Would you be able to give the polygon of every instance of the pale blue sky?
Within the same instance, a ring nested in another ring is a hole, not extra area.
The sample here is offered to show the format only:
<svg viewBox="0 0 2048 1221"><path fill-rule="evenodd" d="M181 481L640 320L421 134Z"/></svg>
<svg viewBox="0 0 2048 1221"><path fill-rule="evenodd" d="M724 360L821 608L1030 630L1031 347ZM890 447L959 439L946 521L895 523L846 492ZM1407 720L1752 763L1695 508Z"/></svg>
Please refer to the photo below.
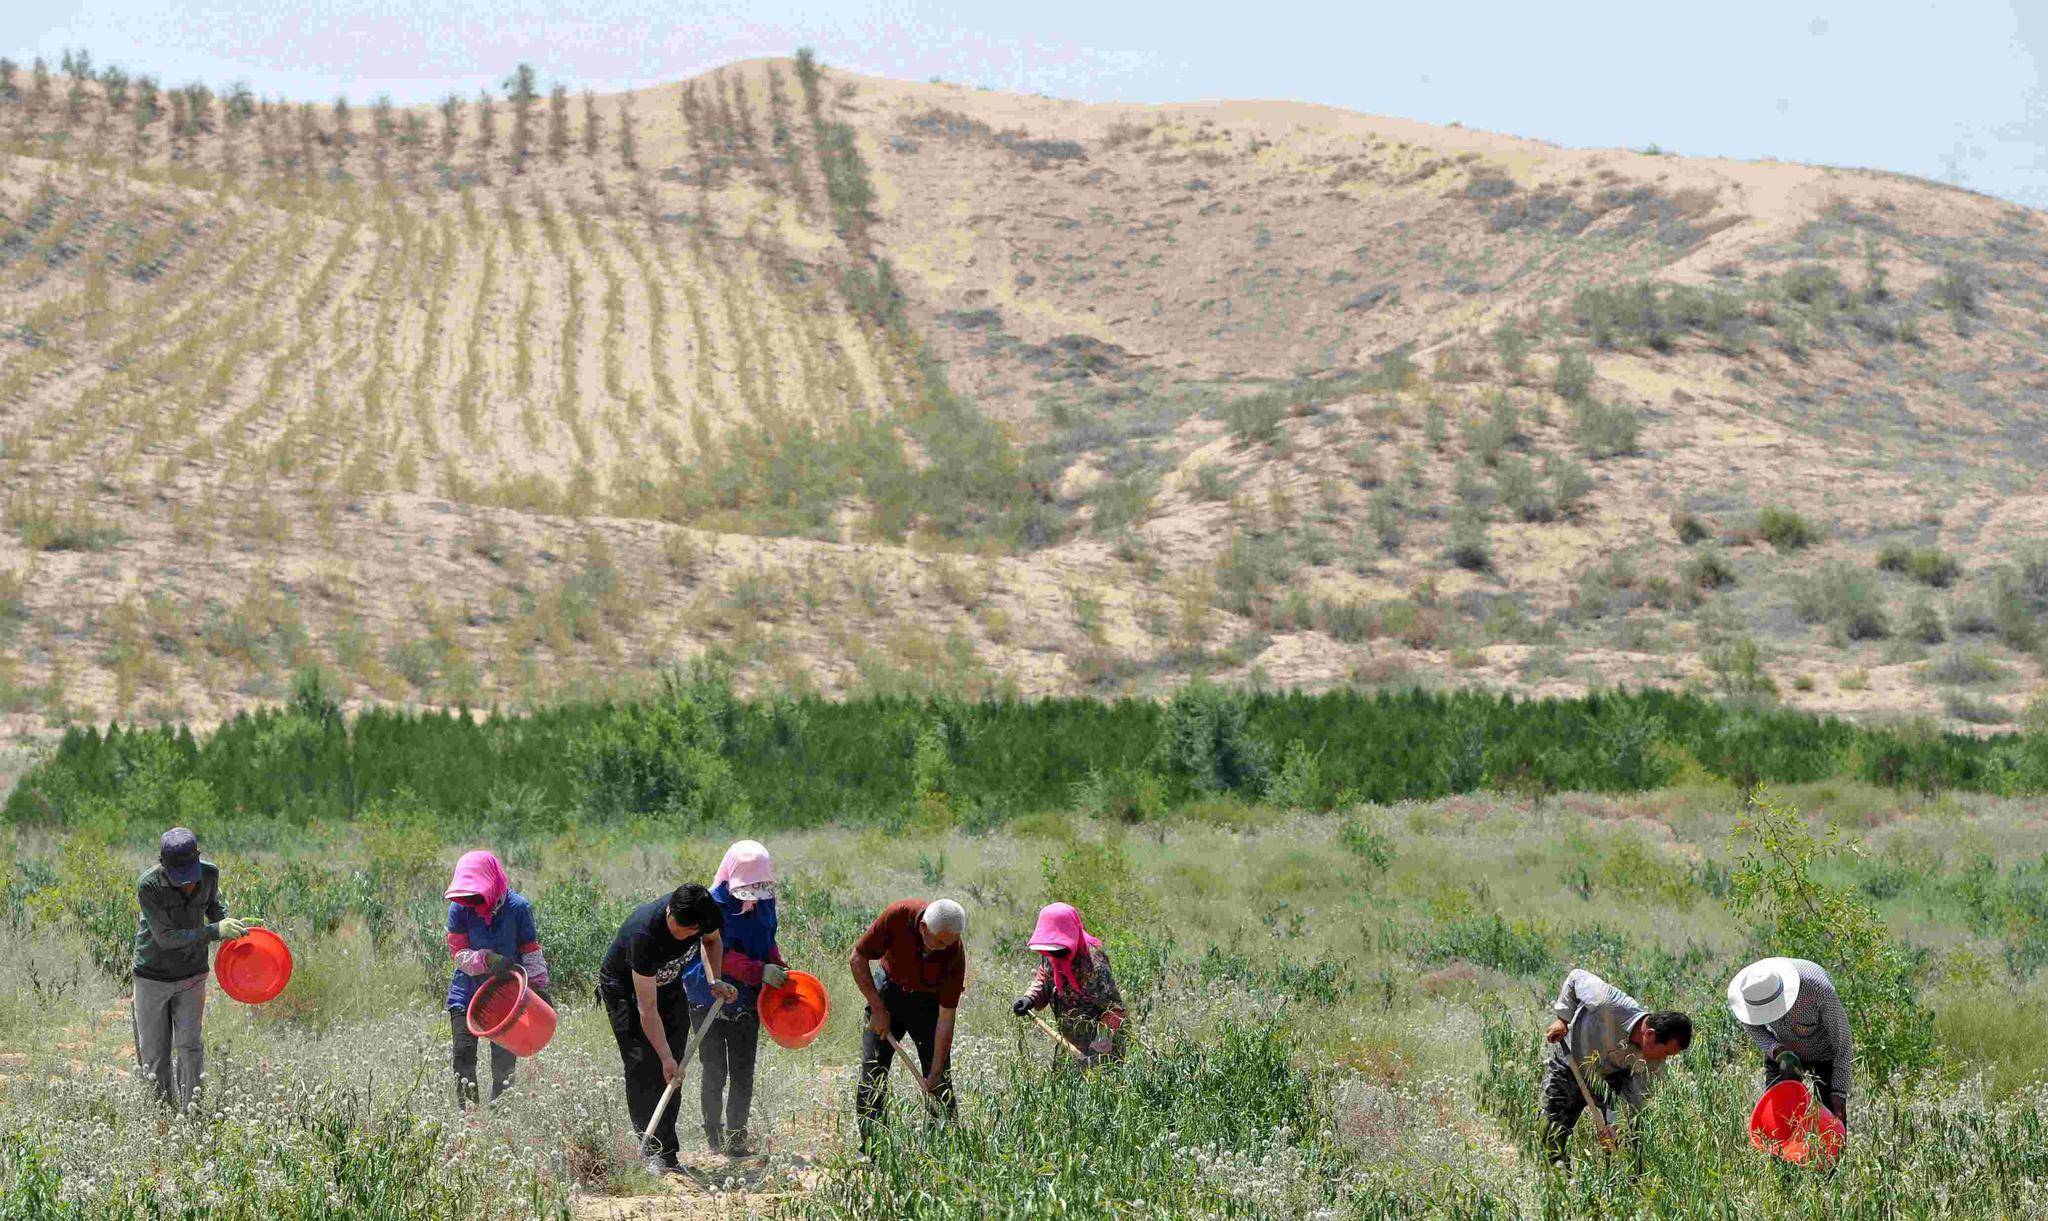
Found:
<svg viewBox="0 0 2048 1221"><path fill-rule="evenodd" d="M518 60L533 61L545 79L604 90L668 81L738 59L813 45L827 63L893 77L946 80L1087 100L1155 102L1229 98L1286 98L1532 136L1575 146L1659 146L1675 152L1879 167L1940 179L2048 208L2048 0L1730 0L1720 5L1585 0L1567 4L1259 0L1222 4L1053 0L995 5L932 0L699 3L688 0L418 0L337 0L292 6L272 0L15 0L0 11L0 52L20 60L73 47L171 83L248 81L260 94L327 99L344 90L360 102L382 91L405 103L496 84Z"/></svg>

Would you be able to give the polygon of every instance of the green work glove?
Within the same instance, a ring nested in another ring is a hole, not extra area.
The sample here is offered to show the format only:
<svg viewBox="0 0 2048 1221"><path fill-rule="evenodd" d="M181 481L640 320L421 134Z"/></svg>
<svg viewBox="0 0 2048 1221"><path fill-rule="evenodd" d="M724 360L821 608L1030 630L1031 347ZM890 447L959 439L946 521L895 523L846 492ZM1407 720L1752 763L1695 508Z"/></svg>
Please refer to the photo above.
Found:
<svg viewBox="0 0 2048 1221"><path fill-rule="evenodd" d="M1797 1054L1789 1050L1781 1050L1775 1057L1776 1063L1781 1071L1790 1077L1799 1075L1803 1067L1803 1063Z"/></svg>
<svg viewBox="0 0 2048 1221"><path fill-rule="evenodd" d="M494 951L486 953L486 965L488 974L494 977L501 978L510 976L514 965L512 960Z"/></svg>
<svg viewBox="0 0 2048 1221"><path fill-rule="evenodd" d="M774 964L763 964L763 984L769 988L780 988L786 985L788 977L786 969Z"/></svg>
<svg viewBox="0 0 2048 1221"><path fill-rule="evenodd" d="M218 923L220 938L229 941L236 940L246 935L250 929L263 927L263 923L260 919L250 918L243 919L225 918Z"/></svg>

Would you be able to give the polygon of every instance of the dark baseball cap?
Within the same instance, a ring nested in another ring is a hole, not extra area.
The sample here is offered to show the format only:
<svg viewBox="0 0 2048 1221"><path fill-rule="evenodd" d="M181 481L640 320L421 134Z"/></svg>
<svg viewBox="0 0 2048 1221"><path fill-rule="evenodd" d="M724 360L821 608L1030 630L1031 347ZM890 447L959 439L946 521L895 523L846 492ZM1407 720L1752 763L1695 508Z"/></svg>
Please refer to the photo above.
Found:
<svg viewBox="0 0 2048 1221"><path fill-rule="evenodd" d="M200 850L196 834L189 829L178 827L167 831L161 836L159 858L167 879L176 885L187 885L198 881L201 876Z"/></svg>

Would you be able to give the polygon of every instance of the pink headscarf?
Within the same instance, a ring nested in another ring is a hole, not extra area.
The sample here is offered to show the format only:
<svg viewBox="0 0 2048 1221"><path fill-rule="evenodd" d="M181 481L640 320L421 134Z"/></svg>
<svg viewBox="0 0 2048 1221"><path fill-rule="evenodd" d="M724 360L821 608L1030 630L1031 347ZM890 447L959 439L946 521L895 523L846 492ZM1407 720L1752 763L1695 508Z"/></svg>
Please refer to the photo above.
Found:
<svg viewBox="0 0 2048 1221"><path fill-rule="evenodd" d="M766 848L755 840L742 840L736 842L727 850L712 883L713 889L722 882L727 884L729 893L735 888L754 886L773 882L772 861ZM753 911L755 900L742 900L742 913Z"/></svg>
<svg viewBox="0 0 2048 1221"><path fill-rule="evenodd" d="M1072 963L1087 952L1102 947L1100 940L1087 933L1077 909L1067 903L1052 903L1042 908L1028 945L1030 949L1044 954L1052 969L1056 989L1074 993L1080 988ZM1066 949L1067 955L1055 958L1047 950Z"/></svg>
<svg viewBox="0 0 2048 1221"><path fill-rule="evenodd" d="M474 895L482 897L486 914L494 913L510 890L509 880L499 860L489 851L477 850L466 853L459 859L444 897L452 901L459 896Z"/></svg>

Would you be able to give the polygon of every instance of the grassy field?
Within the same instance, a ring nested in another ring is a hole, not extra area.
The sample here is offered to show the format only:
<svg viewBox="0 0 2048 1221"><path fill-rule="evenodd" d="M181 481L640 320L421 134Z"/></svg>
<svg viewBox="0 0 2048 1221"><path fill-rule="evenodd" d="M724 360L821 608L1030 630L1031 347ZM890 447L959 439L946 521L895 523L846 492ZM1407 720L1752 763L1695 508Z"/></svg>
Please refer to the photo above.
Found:
<svg viewBox="0 0 2048 1221"><path fill-rule="evenodd" d="M1311 812L1263 797L1176 796L1142 823L1090 816L1076 799L971 830L941 818L782 829L766 836L784 879L784 944L792 962L825 977L837 1004L825 1035L801 1053L765 1047L757 1113L772 1153L766 1168L737 1181L706 1158L676 1192L651 1181L632 1158L609 1031L588 998L590 975L625 906L710 872L739 823L577 815L535 831L479 814L470 828L388 816L296 822L214 814L206 787L170 781L167 799L211 838L231 905L270 918L300 962L288 992L258 1012L212 997L208 1094L194 1119L165 1120L134 1085L121 969L142 839L15 821L0 844L10 862L0 952L14 966L0 985L0 1217L450 1217L461 1215L601 1216L632 1207L834 1217L1125 1216L2032 1216L2046 1207L2048 881L2035 803L1987 795L1902 793L1847 777L1784 787L1752 806L1735 785L1696 775L1641 794L1487 792ZM842 968L847 945L882 902L907 894L957 895L971 910L971 972L957 1061L965 1108L957 1128L929 1133L897 1092L898 1123L870 1163L851 1159L848 1135L860 1016ZM447 1085L439 890L457 853L493 846L536 907L564 1006L562 1030L501 1108L462 1117ZM1741 1139L1757 1066L1717 999L1732 970L1762 950L1812 953L1845 984L1860 1035L1855 1142L1832 1178L1793 1173L1760 1160ZM1532 1149L1538 1043L1548 997L1569 965L1598 969L1652 1005L1690 1008L1701 1031L1646 1113L1640 1165L1579 1147L1574 1177L1547 1174ZM1007 1013L1032 964L1022 942L1039 903L1075 901L1110 947L1138 1017L1139 1048L1126 1064L1082 1081L1064 1072L1040 1034ZM1825 933L1799 923L1809 903L1830 916Z"/></svg>

